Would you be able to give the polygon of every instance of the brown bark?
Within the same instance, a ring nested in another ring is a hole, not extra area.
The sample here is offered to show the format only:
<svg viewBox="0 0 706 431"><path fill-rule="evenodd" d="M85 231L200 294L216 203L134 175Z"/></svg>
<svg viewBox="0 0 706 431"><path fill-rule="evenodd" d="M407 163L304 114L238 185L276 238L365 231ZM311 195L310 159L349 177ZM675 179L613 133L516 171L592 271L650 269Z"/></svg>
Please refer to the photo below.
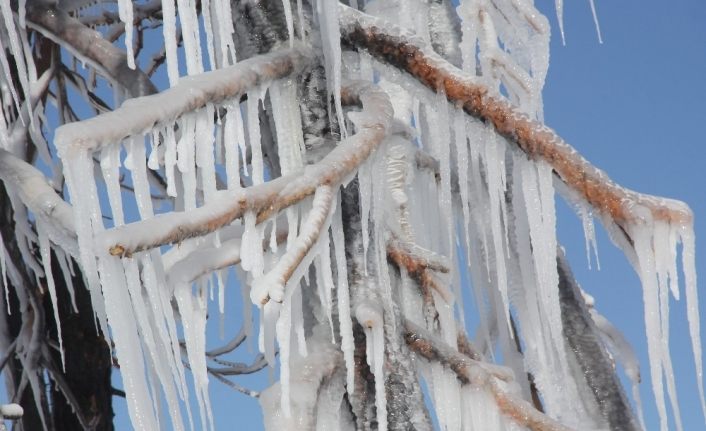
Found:
<svg viewBox="0 0 706 431"><path fill-rule="evenodd" d="M465 74L414 39L400 35L401 31L393 25L378 20L341 4L342 25L341 32L343 43L353 48L364 50L383 63L404 71L434 92L443 92L449 101L470 115L494 127L498 133L516 145L531 158L548 162L564 183L594 207L600 214L608 216L618 224L640 221L640 216L632 210L637 203L649 209L655 219L681 223L691 223L693 215L686 205L672 201L668 204L657 198L632 191L621 187L583 158L554 131L545 125L529 117L499 95L494 94L470 75Z"/></svg>

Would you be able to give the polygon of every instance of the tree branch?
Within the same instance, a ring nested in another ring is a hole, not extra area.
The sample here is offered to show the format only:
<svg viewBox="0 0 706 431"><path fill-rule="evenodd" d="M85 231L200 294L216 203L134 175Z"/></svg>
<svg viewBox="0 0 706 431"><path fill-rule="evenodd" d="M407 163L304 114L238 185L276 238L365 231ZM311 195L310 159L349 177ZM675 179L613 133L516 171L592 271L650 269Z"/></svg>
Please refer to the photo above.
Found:
<svg viewBox="0 0 706 431"><path fill-rule="evenodd" d="M26 10L26 19L28 25L59 45L66 48L81 60L89 63L109 80L121 86L127 90L131 97L136 97L156 93L157 89L146 74L138 69L130 69L127 64L126 53L104 39L100 33L85 26L77 19L72 17L65 11L45 1L35 1L27 3Z"/></svg>
<svg viewBox="0 0 706 431"><path fill-rule="evenodd" d="M357 124L357 133L341 142L318 163L306 167L302 170L259 185L235 191L221 191L214 201L189 212L174 212L109 230L96 237L97 245L115 255L126 255L213 232L239 218L247 211L256 212L258 224L285 208L313 194L319 186L326 185L337 187L356 172L361 163L376 149L386 136L392 118L392 108L386 94L369 83L350 84L343 92L341 100L350 104L359 99L363 106L363 111L349 113L350 118Z"/></svg>
<svg viewBox="0 0 706 431"><path fill-rule="evenodd" d="M216 103L237 97L260 84L295 74L301 71L310 63L312 54L308 48L300 45L242 61L233 66L193 76L181 78L177 85L157 94L128 100L119 108L114 111L79 122L63 125L56 130L55 144L63 156L79 150L94 152L109 144L119 142L130 136L141 135L160 124L172 122L182 115L196 110L210 103Z"/></svg>
<svg viewBox="0 0 706 431"><path fill-rule="evenodd" d="M654 219L684 224L692 222L693 216L691 210L682 202L660 198L631 191L616 184L602 171L592 165L582 157L554 131L543 124L531 119L498 94L492 92L473 77L463 72L442 58L415 36L404 32L393 24L371 17L339 3L339 12L343 42L356 48L365 50L378 60L407 72L424 85L435 92L444 92L450 102L461 108L470 115L494 127L499 134L515 144L531 158L540 159L550 164L561 180L588 202L601 214L608 216L617 224L641 222L645 218L639 208L646 208Z"/></svg>
<svg viewBox="0 0 706 431"><path fill-rule="evenodd" d="M513 379L512 372L505 368L477 361L458 352L408 319L405 323L405 339L411 350L428 360L438 362L452 370L463 384L468 384L483 387L491 393L495 400L498 407L502 413L519 424L535 431L569 431L571 430L548 416L537 410L528 402L517 396L504 391L495 379L508 381Z"/></svg>

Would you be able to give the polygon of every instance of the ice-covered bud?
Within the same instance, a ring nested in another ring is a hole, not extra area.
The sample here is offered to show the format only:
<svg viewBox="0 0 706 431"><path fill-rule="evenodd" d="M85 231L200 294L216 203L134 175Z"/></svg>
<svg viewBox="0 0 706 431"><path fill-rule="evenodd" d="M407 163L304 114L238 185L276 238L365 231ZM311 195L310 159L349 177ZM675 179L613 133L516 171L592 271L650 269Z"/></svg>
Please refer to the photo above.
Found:
<svg viewBox="0 0 706 431"><path fill-rule="evenodd" d="M359 323L366 328L382 327L383 321L383 311L381 305L370 300L367 299L360 302L355 309L355 316Z"/></svg>
<svg viewBox="0 0 706 431"><path fill-rule="evenodd" d="M20 419L23 415L24 412L22 407L20 405L13 403L8 404L0 405L0 415L5 419L13 420Z"/></svg>

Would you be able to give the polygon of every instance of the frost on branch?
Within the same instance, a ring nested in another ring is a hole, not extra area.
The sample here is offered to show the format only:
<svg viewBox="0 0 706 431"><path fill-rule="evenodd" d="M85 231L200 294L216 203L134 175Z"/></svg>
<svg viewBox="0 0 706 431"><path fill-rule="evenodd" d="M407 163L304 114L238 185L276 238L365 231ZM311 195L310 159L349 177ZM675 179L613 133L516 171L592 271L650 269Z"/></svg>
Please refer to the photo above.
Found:
<svg viewBox="0 0 706 431"><path fill-rule="evenodd" d="M599 218L631 261L643 283L651 379L663 428L667 422L665 388L678 426L680 418L669 348L669 294L679 297L677 247L681 243L689 323L700 386L702 365L691 212L686 205L625 190L589 163L542 122L542 90L548 67L549 26L528 0L465 0L454 10L448 2L373 0L361 11L337 3L275 0L262 7L250 2L163 0L145 4L118 0L117 17L123 24L127 55L84 25L87 17L36 3L26 10L27 24L68 50L133 97L117 109L58 128L54 142L63 164L71 204L61 199L49 182L16 151L22 139L7 139L0 150L0 177L10 189L21 253L37 277L45 277L58 322L57 295L50 262L78 258L101 332L112 339L135 429L215 427L208 385L211 376L260 401L268 429L431 429L433 416L443 429L640 429L613 369L611 351L636 383L640 374L629 345L577 288L556 238L555 190L576 206L594 250L593 215ZM161 14L169 89L157 94L133 56L131 39L150 10ZM4 120L2 132L32 131L34 93L41 83L27 58L19 63L20 88L4 103L27 115ZM230 267L239 268L242 327L225 345L207 349L206 326L230 307ZM226 377L255 372L267 366L279 367L279 382L258 393ZM0 40L19 61L25 56L20 30L7 18ZM258 355L250 364L234 363L225 357L248 339L257 338ZM0 248L3 276L16 272ZM187 76L180 77L178 54L183 48ZM477 314L478 328L466 328L465 317ZM473 304L463 304L464 289L472 291ZM3 82L12 80L3 55ZM435 413L428 413L422 396L426 393ZM163 423L162 404L166 405L170 424ZM187 399L194 395L198 418ZM257 307L258 330L250 322ZM42 264L31 255L36 244ZM96 46L81 41L90 35Z"/></svg>

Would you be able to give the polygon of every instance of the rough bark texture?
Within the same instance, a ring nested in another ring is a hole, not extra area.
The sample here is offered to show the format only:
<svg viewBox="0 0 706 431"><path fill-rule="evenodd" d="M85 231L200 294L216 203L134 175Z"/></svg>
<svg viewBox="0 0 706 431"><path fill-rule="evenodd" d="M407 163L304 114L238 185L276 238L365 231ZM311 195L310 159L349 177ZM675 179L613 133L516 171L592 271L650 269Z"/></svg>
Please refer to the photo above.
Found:
<svg viewBox="0 0 706 431"><path fill-rule="evenodd" d="M113 430L112 390L111 385L112 360L108 346L103 336L98 333L88 291L84 285L79 272L72 280L76 297L77 313L72 310L70 299L62 274L53 255L52 266L57 292L66 365L63 378L82 409L82 413L94 431L106 431ZM76 430L81 429L80 423L63 393L53 381L53 417L56 430ZM51 312L52 306L47 295L45 299L44 309L48 311L46 321L52 337L56 336L55 322ZM61 359L58 351L51 351L54 364L61 368Z"/></svg>
<svg viewBox="0 0 706 431"><path fill-rule="evenodd" d="M69 389L78 401L83 415L96 431L113 431L113 420L111 378L112 365L108 346L103 337L98 334L93 318L89 294L83 285L78 265L73 265L76 272L73 282L79 314L72 312L67 286L53 255L53 270L57 293L62 326L63 344L66 355L66 370L62 373L60 353L55 349L51 349L50 358L45 357L48 350L37 352L37 360L41 370L54 368L55 372L60 372ZM20 288L33 299L20 302L15 294L17 287L9 284L10 314L6 314L7 306L4 294L0 304L7 322L7 340L14 340L27 324L42 332L39 336L47 338L47 342L58 346L57 333L51 304L44 279L40 280L41 285L37 285L34 277L29 275L14 241L6 241L5 246L11 262L19 271L24 282ZM45 417L47 426L56 431L83 429L72 406L68 404L65 396L57 387L55 381L50 380L52 390L47 392L48 398L40 400L49 415ZM32 390L27 386L23 391L19 402L25 410L21 422L22 428L27 431L44 429ZM14 235L14 223L11 210L4 187L0 187L1 231L3 238L11 239ZM8 364L12 378L6 380L8 394L13 398L22 380L22 374L26 372L18 357L13 355ZM40 372L40 379L44 382L44 374ZM36 308L41 312L41 316L36 315Z"/></svg>
<svg viewBox="0 0 706 431"><path fill-rule="evenodd" d="M611 430L619 430L628 431L640 429L628 400L617 377L613 364L609 357L601 340L597 329L589 313L585 302L562 251L558 249L557 256L557 263L559 278L559 290L563 330L568 346L573 353L585 379L586 384L593 394L600 413L605 419Z"/></svg>

